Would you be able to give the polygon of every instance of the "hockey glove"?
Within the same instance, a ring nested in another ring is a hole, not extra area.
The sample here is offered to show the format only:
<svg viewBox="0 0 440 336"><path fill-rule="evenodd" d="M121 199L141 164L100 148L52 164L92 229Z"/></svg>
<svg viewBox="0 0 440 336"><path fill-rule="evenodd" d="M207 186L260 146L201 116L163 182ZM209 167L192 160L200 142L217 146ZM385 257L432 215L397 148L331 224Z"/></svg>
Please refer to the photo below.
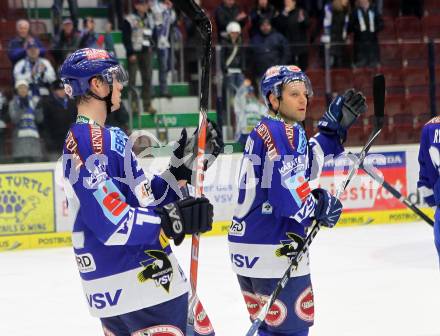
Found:
<svg viewBox="0 0 440 336"><path fill-rule="evenodd" d="M186 129L182 129L181 136L177 143L177 148L173 151L173 155L170 162L169 170L177 180L187 180L190 184L191 182L192 173L196 171L197 146L198 130L195 131L191 138L188 139ZM208 120L208 124L206 138L205 156L204 169L206 170L213 163L225 146L221 137L221 132L215 123Z"/></svg>
<svg viewBox="0 0 440 336"><path fill-rule="evenodd" d="M174 240L175 245L180 245L184 238L185 234L203 233L212 230L213 214L213 207L207 198L203 197L198 198L190 197L185 198L168 204L163 207L156 208L155 210L159 215L161 219L161 225L166 236Z"/></svg>
<svg viewBox="0 0 440 336"><path fill-rule="evenodd" d="M325 134L337 134L343 143L346 141L347 131L350 128L360 115L366 112L367 106L365 98L361 92L356 92L353 88L345 92L343 96L338 96L333 100L328 109L318 123L318 127L321 132Z"/></svg>
<svg viewBox="0 0 440 336"><path fill-rule="evenodd" d="M333 196L327 191L318 187L311 192L317 201L315 211L315 217L318 222L322 222L323 225L327 227L331 227L335 226L338 221L342 211L342 206L341 202L337 198Z"/></svg>

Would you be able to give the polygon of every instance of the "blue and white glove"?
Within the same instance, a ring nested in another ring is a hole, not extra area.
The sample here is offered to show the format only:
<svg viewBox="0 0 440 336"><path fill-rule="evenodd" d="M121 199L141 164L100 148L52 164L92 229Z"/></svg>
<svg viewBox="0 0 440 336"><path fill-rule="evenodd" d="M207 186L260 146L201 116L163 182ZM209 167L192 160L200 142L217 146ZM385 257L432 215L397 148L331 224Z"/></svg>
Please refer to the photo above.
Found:
<svg viewBox="0 0 440 336"><path fill-rule="evenodd" d="M361 92L350 89L341 96L339 95L334 99L325 113L318 123L319 131L325 134L337 134L343 143L346 141L347 131L353 124L361 114L365 113L367 109L366 99Z"/></svg>
<svg viewBox="0 0 440 336"><path fill-rule="evenodd" d="M334 197L327 191L321 188L317 188L312 191L312 195L314 196L317 201L315 211L315 217L317 221L322 223L325 227L331 227L335 226L339 219L342 211L342 205L338 198Z"/></svg>

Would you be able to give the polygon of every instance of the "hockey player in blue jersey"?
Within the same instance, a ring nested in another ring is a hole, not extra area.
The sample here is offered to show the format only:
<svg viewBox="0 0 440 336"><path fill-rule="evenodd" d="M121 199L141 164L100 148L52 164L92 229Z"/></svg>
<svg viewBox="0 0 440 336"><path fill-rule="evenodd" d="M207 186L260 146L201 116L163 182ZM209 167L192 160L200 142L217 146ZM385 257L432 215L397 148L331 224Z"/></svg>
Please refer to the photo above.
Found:
<svg viewBox="0 0 440 336"><path fill-rule="evenodd" d="M418 188L426 203L432 207L436 207L435 213L434 232L434 240L440 262L440 212L439 208L440 204L440 117L435 117L423 126L421 137L418 160L420 166L419 175Z"/></svg>
<svg viewBox="0 0 440 336"><path fill-rule="evenodd" d="M311 84L305 73L295 66L275 66L268 69L261 80L261 93L268 109L268 114L254 129L248 137L240 169L238 203L228 235L230 255L233 270L237 275L240 287L251 318L256 317L288 266L290 258L294 258L313 220L321 221L325 226L332 227L338 222L342 209L341 202L325 190L320 188L312 189L308 179L318 177L325 156L342 154L347 130L366 109L365 99L361 93L350 90L334 100L318 124L320 132L308 141L301 123L304 119L313 93ZM292 278L273 305L259 330L259 335L272 335L306 336L314 320L314 301L310 276L308 256L305 256L292 274Z"/></svg>
<svg viewBox="0 0 440 336"><path fill-rule="evenodd" d="M104 127L106 116L120 106L125 73L114 57L104 50L86 48L76 51L66 59L59 72L67 94L77 101L78 117L66 136L63 155L64 185L70 210L75 216L72 238L73 247L90 313L100 319L106 336L185 335L188 305L188 286L187 281L170 247L169 238L177 245L181 244L185 234L200 233L210 230L212 225L213 208L208 199L188 197L179 199L177 181L189 180L192 156L187 159L189 166L179 165L170 166L166 180L160 176L150 176L143 171L131 149L127 136L121 129ZM174 153L173 162L181 160L187 146L195 141L183 132ZM217 155L220 150L214 129L210 128L207 138L207 153Z"/></svg>

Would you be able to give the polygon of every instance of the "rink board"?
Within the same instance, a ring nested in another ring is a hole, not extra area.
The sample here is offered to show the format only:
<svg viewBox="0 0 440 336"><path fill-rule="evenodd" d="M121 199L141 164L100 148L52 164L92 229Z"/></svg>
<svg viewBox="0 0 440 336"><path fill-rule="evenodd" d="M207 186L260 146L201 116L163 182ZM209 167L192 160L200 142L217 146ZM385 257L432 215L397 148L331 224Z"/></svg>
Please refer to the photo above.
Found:
<svg viewBox="0 0 440 336"><path fill-rule="evenodd" d="M17 202L16 195L20 195L23 206L17 208L14 214L0 212L0 251L65 246L70 245L70 233L73 223L73 219L68 210L63 188L63 184L60 164L47 163L43 164L9 165L0 165L0 193L9 195L4 203L0 198L1 211L6 206L15 206ZM364 172L359 172L341 198L345 210L337 226L357 226L390 223L418 222L419 218L379 185L373 181ZM238 192L236 185L239 172L241 155L237 154L221 155L209 170L205 177L204 192L214 205L214 228L208 235L226 235L235 209ZM418 146L413 144L404 146L388 146L374 147L374 152L366 160L381 172L386 180L400 191L429 215L433 216L432 210L425 205L417 191L418 166L417 162ZM341 170L338 163L328 163L323 170L321 180L322 186L333 192L341 182L341 178L335 177ZM140 159L141 167L152 173L159 173L167 167L169 158L165 157ZM347 148L354 153L359 152L358 148Z"/></svg>

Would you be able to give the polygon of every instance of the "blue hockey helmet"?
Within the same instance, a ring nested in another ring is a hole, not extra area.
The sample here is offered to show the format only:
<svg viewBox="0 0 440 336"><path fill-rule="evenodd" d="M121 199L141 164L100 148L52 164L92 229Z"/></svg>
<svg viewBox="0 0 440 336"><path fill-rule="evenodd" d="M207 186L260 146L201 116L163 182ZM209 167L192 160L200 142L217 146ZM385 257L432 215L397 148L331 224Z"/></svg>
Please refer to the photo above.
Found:
<svg viewBox="0 0 440 336"><path fill-rule="evenodd" d="M66 94L70 97L74 97L83 95L89 93L90 83L90 79L94 77L100 76L107 84L112 85L114 79L123 84L127 81L127 76L125 71L119 64L118 60L111 54L105 50L88 48L84 48L76 51L66 58L59 71L60 77L63 83Z"/></svg>
<svg viewBox="0 0 440 336"><path fill-rule="evenodd" d="M269 109L271 106L268 97L270 93L273 93L276 97L280 97L282 92L282 87L286 84L292 82L299 81L304 82L307 92L309 98L313 97L313 92L311 83L309 79L305 73L298 67L293 65L279 65L277 66L273 66L267 69L261 80L260 86L260 90L266 105Z"/></svg>

